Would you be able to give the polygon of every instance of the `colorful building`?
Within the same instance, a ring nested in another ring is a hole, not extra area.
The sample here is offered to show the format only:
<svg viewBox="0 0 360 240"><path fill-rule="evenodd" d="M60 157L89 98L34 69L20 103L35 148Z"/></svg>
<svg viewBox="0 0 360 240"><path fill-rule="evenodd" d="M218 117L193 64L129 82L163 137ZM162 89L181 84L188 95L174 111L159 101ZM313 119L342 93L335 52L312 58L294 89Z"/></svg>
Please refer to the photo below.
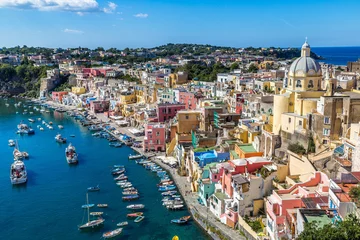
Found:
<svg viewBox="0 0 360 240"><path fill-rule="evenodd" d="M170 120L176 116L179 111L185 109L185 104L179 104L165 103L161 103L157 105L157 111L158 121L160 122L164 122Z"/></svg>
<svg viewBox="0 0 360 240"><path fill-rule="evenodd" d="M109 111L110 101L106 100L95 100L90 102L90 111L93 113L102 113L108 111Z"/></svg>
<svg viewBox="0 0 360 240"><path fill-rule="evenodd" d="M52 92L52 99L53 101L58 103L62 103L63 97L69 93L65 91L61 91L63 92Z"/></svg>
<svg viewBox="0 0 360 240"><path fill-rule="evenodd" d="M146 151L165 151L166 149L166 129L165 125L157 123L151 123L145 125L145 136L143 142L143 150Z"/></svg>

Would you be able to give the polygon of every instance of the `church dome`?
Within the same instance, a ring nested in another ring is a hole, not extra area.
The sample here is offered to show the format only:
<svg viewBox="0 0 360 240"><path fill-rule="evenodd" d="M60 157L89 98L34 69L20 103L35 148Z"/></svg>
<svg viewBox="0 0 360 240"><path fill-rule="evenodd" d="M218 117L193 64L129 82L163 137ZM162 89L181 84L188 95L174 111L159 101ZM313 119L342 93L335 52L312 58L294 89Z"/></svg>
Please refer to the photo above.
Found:
<svg viewBox="0 0 360 240"><path fill-rule="evenodd" d="M291 65L289 71L289 75L294 76L308 76L306 75L313 76L317 76L321 75L321 67L319 63L317 61L310 57L310 45L306 42L302 45L301 52L301 57L297 58Z"/></svg>
<svg viewBox="0 0 360 240"><path fill-rule="evenodd" d="M297 58L291 65L289 70L289 74L292 75L321 75L321 67L319 63L317 61L310 57L306 56L304 56Z"/></svg>

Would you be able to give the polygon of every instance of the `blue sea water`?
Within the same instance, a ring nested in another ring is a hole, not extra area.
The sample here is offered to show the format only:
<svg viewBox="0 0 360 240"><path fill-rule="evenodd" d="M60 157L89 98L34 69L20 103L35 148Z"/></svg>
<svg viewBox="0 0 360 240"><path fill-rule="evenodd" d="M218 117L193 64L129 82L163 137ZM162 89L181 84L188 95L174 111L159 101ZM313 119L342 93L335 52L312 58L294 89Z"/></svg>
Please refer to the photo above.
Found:
<svg viewBox="0 0 360 240"><path fill-rule="evenodd" d="M338 65L346 65L350 61L357 61L360 57L360 47L312 47L311 50L318 55L319 55L325 58L324 60L319 60L320 62L324 62L329 64Z"/></svg>
<svg viewBox="0 0 360 240"><path fill-rule="evenodd" d="M9 99L10 107L4 107L4 100L0 100L0 187L1 191L0 200L0 239L15 240L33 239L37 240L84 239L100 239L103 232L115 229L118 222L129 221L129 225L125 227L119 239L170 239L176 234L181 240L190 239L208 239L204 232L193 222L183 226L171 224L169 220L189 215L188 210L178 211L169 211L162 206L161 195L157 190L156 184L160 181L155 174L146 170L134 162L127 159L127 155L134 152L129 147L115 148L110 148L106 140L92 137L90 132L65 113L44 113L36 112L32 115L28 114L22 115L23 108L14 108L15 99ZM104 211L106 220L103 228L98 231L80 232L77 227L87 217L81 207L86 201L86 188L99 184L101 191L89 193L89 202L94 204L103 203L109 204L109 208L92 208L91 211ZM9 177L10 166L13 161L12 148L7 145L9 139L18 139L20 151L27 151L30 155L29 160L24 160L28 173L28 181L26 185L20 186L11 185ZM140 192L142 198L133 202L122 202L121 190L115 183L109 169L115 164L125 165L129 179ZM44 127L45 131L39 131L37 127L41 122L31 123L36 132L34 136L20 136L16 134L16 125L23 119L26 123L28 118L36 119L40 117L48 122L54 122L54 130L50 130ZM61 134L73 143L79 154L79 164L75 166L69 166L65 159L65 150L66 144L61 145L55 142L54 138L57 133ZM139 223L134 223L133 220L126 219L127 210L126 206L133 203L143 203L146 207L143 211L146 219ZM65 128L60 130L56 127L60 124ZM16 114L17 110L21 114ZM74 138L69 137L74 134Z"/></svg>

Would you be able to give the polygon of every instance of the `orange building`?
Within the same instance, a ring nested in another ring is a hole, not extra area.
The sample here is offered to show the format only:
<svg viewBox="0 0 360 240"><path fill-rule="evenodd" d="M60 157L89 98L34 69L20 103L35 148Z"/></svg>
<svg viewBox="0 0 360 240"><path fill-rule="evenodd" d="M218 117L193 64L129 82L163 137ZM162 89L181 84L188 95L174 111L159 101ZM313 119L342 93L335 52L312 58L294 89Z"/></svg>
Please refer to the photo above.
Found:
<svg viewBox="0 0 360 240"><path fill-rule="evenodd" d="M252 157L259 157L263 156L263 152L257 152L253 146L251 145L253 144L236 144L234 150L230 152L230 158L231 160L236 159L240 159Z"/></svg>

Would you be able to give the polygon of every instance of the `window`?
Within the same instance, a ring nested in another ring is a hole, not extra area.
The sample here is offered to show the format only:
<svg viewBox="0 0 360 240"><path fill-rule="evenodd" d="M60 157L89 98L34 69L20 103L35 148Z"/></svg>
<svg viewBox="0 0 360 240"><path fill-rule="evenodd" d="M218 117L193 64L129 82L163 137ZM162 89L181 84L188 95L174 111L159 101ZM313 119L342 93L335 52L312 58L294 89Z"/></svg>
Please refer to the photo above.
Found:
<svg viewBox="0 0 360 240"><path fill-rule="evenodd" d="M160 144L160 140L155 141L158 143L156 144Z"/></svg>
<svg viewBox="0 0 360 240"><path fill-rule="evenodd" d="M299 120L299 125L302 126L302 120Z"/></svg>
<svg viewBox="0 0 360 240"><path fill-rule="evenodd" d="M149 143L152 144L153 144L153 141L151 139Z"/></svg>
<svg viewBox="0 0 360 240"><path fill-rule="evenodd" d="M291 123L291 118L290 119L289 117L288 122Z"/></svg>
<svg viewBox="0 0 360 240"><path fill-rule="evenodd" d="M330 134L330 129L325 129L324 127L323 132L324 137L325 136L329 136Z"/></svg>
<svg viewBox="0 0 360 240"><path fill-rule="evenodd" d="M296 87L302 87L301 80L297 80L296 83Z"/></svg>
<svg viewBox="0 0 360 240"><path fill-rule="evenodd" d="M156 136L159 136L160 134L160 132L156 132Z"/></svg>
<svg viewBox="0 0 360 240"><path fill-rule="evenodd" d="M169 108L168 111L168 113L171 113L171 108Z"/></svg>
<svg viewBox="0 0 360 240"><path fill-rule="evenodd" d="M187 115L184 117L187 119L189 119L189 116Z"/></svg>
<svg viewBox="0 0 360 240"><path fill-rule="evenodd" d="M330 117L324 117L324 124L330 124Z"/></svg>
<svg viewBox="0 0 360 240"><path fill-rule="evenodd" d="M314 87L313 80L309 80L308 87L309 88L313 88Z"/></svg>
<svg viewBox="0 0 360 240"><path fill-rule="evenodd" d="M328 140L325 140L324 138L323 143L324 144L328 144Z"/></svg>

